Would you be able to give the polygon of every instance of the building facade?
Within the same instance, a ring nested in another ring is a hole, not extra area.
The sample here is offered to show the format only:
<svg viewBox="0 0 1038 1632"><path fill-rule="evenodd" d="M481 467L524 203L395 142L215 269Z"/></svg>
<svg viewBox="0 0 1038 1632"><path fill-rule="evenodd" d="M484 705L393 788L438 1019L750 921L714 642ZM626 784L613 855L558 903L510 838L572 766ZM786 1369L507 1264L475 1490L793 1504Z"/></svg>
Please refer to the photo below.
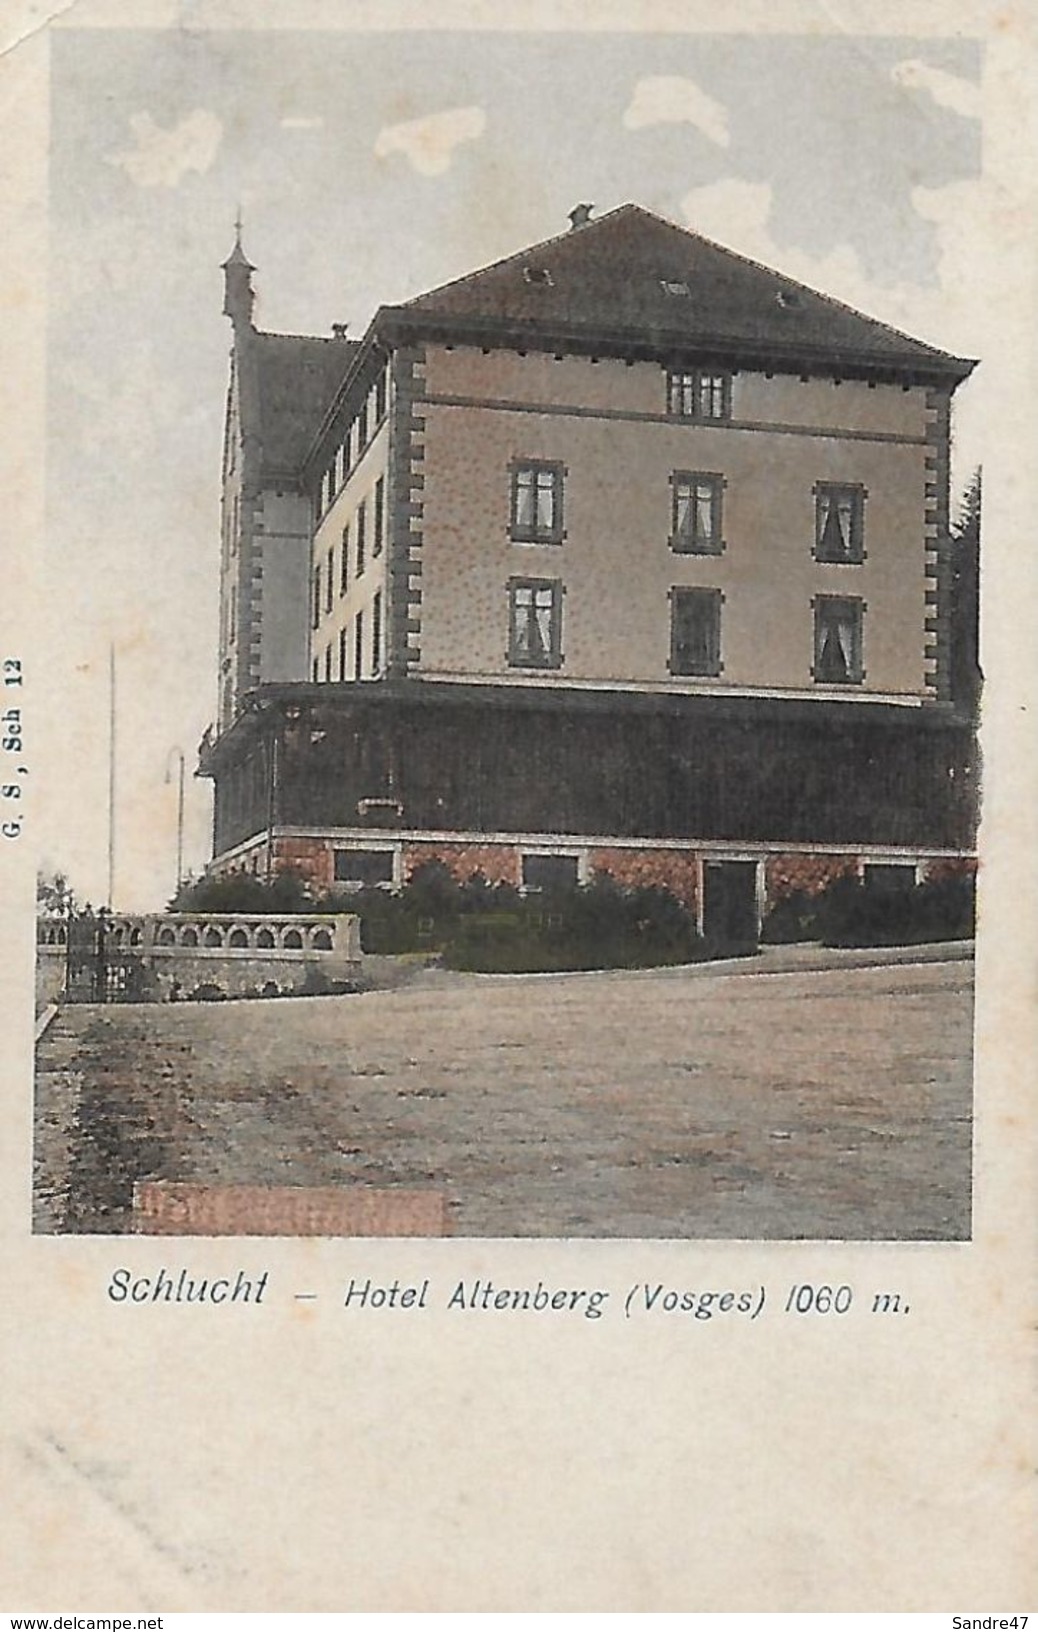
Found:
<svg viewBox="0 0 1038 1632"><path fill-rule="evenodd" d="M930 870L970 865L976 818L974 605L953 559L949 514L950 399L971 367L630 204L592 222L578 209L571 231L406 304L381 308L361 342L264 335L252 327L252 270L238 246L224 269L234 336L224 461L224 559L220 713L201 758L216 787L213 867L262 873L297 867L318 887L400 883L426 859L528 888L607 870L621 881L666 884L701 917L754 919L770 899L870 865Z"/></svg>

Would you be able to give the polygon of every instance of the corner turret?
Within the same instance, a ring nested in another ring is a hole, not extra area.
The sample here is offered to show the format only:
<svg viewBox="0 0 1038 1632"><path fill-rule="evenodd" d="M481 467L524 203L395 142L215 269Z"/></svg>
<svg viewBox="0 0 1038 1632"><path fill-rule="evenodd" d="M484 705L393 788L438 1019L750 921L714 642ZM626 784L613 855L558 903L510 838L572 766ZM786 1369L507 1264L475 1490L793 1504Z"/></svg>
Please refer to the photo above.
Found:
<svg viewBox="0 0 1038 1632"><path fill-rule="evenodd" d="M230 317L236 331L240 328L252 328L252 316L255 297L252 285L252 274L255 269L248 260L242 248L242 221L240 211L235 223L235 244L229 257L222 265L225 281L224 314Z"/></svg>

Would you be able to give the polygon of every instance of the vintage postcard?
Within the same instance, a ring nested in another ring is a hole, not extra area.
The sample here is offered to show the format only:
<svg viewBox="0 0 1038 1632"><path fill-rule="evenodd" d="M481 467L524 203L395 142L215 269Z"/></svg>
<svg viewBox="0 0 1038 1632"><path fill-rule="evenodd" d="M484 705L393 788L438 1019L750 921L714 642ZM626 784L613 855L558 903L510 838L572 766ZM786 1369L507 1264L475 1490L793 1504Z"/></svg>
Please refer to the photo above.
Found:
<svg viewBox="0 0 1038 1632"><path fill-rule="evenodd" d="M0 69L6 135L3 422L10 548L0 656L7 1309L6 1473L16 1489L0 1608L21 1611L716 1610L1027 1612L1034 1595L1034 722L1035 289L1034 16L1026 5L779 5L301 4L79 0L49 19L11 5Z"/></svg>

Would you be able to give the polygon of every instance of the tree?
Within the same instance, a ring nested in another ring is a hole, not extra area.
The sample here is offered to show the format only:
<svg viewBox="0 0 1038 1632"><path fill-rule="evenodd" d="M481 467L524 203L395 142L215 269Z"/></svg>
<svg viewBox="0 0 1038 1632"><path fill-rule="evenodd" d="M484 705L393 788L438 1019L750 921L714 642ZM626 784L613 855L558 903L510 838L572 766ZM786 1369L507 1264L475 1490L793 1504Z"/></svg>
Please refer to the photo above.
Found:
<svg viewBox="0 0 1038 1632"><path fill-rule="evenodd" d="M78 907L78 902L66 876L61 871L47 872L40 871L37 875L36 896L37 910L40 915L61 915Z"/></svg>
<svg viewBox="0 0 1038 1632"><path fill-rule="evenodd" d="M979 466L974 472L963 494L957 519L951 530L951 692L955 703L972 711L976 708L983 680L979 657L980 543L982 502L982 472Z"/></svg>

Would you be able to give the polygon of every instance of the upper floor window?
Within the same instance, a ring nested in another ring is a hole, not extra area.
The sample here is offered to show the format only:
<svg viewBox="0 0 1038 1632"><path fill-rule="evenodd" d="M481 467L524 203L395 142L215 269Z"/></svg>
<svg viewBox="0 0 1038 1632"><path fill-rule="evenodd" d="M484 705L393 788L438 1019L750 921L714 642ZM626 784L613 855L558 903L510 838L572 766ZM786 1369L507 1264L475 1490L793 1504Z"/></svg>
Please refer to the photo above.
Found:
<svg viewBox="0 0 1038 1632"><path fill-rule="evenodd" d="M861 485L820 482L815 486L815 530L814 555L817 560L829 563L860 563L865 559L864 538L864 510L865 490Z"/></svg>
<svg viewBox="0 0 1038 1632"><path fill-rule="evenodd" d="M561 622L562 584L558 580L518 578L509 581L509 635L508 661L511 666L557 669L562 664Z"/></svg>
<svg viewBox="0 0 1038 1632"><path fill-rule="evenodd" d="M312 626L316 629L320 623L322 603L321 590L321 566L318 562L314 567L313 572L312 599Z"/></svg>
<svg viewBox="0 0 1038 1632"><path fill-rule="evenodd" d="M326 473L326 489L325 508L330 507L336 492L336 462L333 458L332 464L329 467Z"/></svg>
<svg viewBox="0 0 1038 1632"><path fill-rule="evenodd" d="M344 626L339 630L338 643L338 676L340 681L345 681L347 677L348 658L347 654L348 642L348 629Z"/></svg>
<svg viewBox="0 0 1038 1632"><path fill-rule="evenodd" d="M671 642L670 673L681 676L709 677L719 675L723 667L721 660L721 610L724 597L719 589L676 587L671 592Z"/></svg>
<svg viewBox="0 0 1038 1632"><path fill-rule="evenodd" d="M385 515L385 485L384 478L379 477L374 487L374 500L372 554L377 557L382 551L384 539Z"/></svg>
<svg viewBox="0 0 1038 1632"><path fill-rule="evenodd" d="M380 374L376 383L375 392L375 408L376 422L380 422L385 415L387 399L387 384L388 374L384 369Z"/></svg>
<svg viewBox="0 0 1038 1632"><path fill-rule="evenodd" d="M731 374L724 372L701 369L679 371L672 370L667 373L667 412L672 417L706 420L724 420L731 417Z"/></svg>
<svg viewBox="0 0 1038 1632"><path fill-rule="evenodd" d="M812 673L816 683L837 685L861 683L864 678L863 657L863 617L865 602L857 598L820 595L814 598L814 663Z"/></svg>
<svg viewBox="0 0 1038 1632"><path fill-rule="evenodd" d="M380 591L375 594L372 605L371 656L372 675L377 677L380 672L382 665L382 595Z"/></svg>
<svg viewBox="0 0 1038 1632"><path fill-rule="evenodd" d="M672 507L671 548L677 552L720 554L724 548L722 532L722 496L725 484L722 476L716 473L678 471L672 475Z"/></svg>
<svg viewBox="0 0 1038 1632"><path fill-rule="evenodd" d="M363 673L363 662L364 628L363 611L359 611L356 616L354 624L354 679L361 680Z"/></svg>
<svg viewBox="0 0 1038 1632"><path fill-rule="evenodd" d="M564 467L558 463L542 461L523 461L514 463L511 470L511 500L510 537L516 542L561 543L563 539L563 491Z"/></svg>
<svg viewBox="0 0 1038 1632"><path fill-rule="evenodd" d="M355 568L355 576L360 577L365 570L366 558L366 503L361 503L358 509L356 519Z"/></svg>
<svg viewBox="0 0 1038 1632"><path fill-rule="evenodd" d="M324 607L327 614L332 611L334 595L334 546L330 546L327 552L326 563L326 574Z"/></svg>
<svg viewBox="0 0 1038 1632"><path fill-rule="evenodd" d="M348 586L349 568L349 551L350 529L348 524L342 529L341 542L340 573L339 596L346 595Z"/></svg>

